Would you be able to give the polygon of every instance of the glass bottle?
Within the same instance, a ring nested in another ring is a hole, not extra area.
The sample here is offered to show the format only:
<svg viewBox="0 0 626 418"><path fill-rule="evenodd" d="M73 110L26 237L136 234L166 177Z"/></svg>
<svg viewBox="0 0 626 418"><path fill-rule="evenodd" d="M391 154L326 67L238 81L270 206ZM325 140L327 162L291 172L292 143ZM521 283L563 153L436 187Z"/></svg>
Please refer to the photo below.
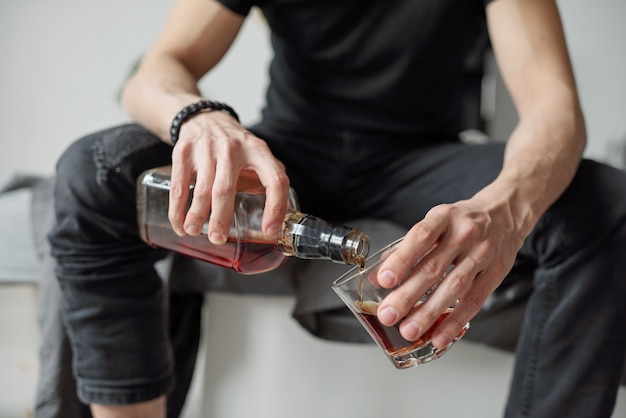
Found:
<svg viewBox="0 0 626 418"><path fill-rule="evenodd" d="M140 174L137 185L137 206L140 237L151 246L164 248L245 274L254 274L272 270L283 264L289 256L306 259L324 259L349 265L362 264L369 251L369 236L348 226L334 225L316 217L300 212L295 192L290 188L289 207L282 228L277 237L269 237L262 232L261 225L265 200L264 188L259 183L255 173L251 171L242 172L238 185L232 222L227 242L222 245L214 245L207 239L208 221L204 223L201 234L197 236L178 236L172 229L168 217L171 165L152 169Z"/></svg>

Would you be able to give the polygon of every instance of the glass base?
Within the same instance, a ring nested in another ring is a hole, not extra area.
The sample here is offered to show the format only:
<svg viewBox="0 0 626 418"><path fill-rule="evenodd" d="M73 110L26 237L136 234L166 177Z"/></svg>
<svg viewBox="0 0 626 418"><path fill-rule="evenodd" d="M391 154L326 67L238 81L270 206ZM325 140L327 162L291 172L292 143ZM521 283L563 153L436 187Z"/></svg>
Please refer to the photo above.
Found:
<svg viewBox="0 0 626 418"><path fill-rule="evenodd" d="M458 336L454 339L444 348L440 350L434 347L430 341L423 345L415 348L407 352L391 354L387 353L389 359L397 369L405 369L410 368L430 362L439 358L448 351L448 349L463 337L469 328L469 323L467 323Z"/></svg>

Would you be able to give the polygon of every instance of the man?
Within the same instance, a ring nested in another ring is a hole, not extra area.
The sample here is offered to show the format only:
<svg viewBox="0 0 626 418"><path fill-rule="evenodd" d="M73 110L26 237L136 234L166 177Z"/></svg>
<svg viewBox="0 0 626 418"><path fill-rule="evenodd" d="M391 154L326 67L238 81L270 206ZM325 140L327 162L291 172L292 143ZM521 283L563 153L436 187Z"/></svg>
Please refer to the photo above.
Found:
<svg viewBox="0 0 626 418"><path fill-rule="evenodd" d="M452 302L459 301L454 312L432 333L435 346L444 347L479 310L489 295L505 280L523 271L534 286L522 329L506 416L611 416L626 348L624 333L614 335L626 314L624 268L626 177L619 171L581 158L587 137L556 4L549 0L507 0L455 2L442 0L346 1L275 0L258 2L272 31L273 59L263 119L248 130L240 125L235 111L224 103L203 101L196 82L217 64L233 42L253 2L244 0L177 0L164 29L125 88L123 105L136 124L89 135L73 144L58 161L56 197L57 226L49 236L64 300L64 317L72 343L79 395L97 417L163 417L166 394L172 383L161 284L152 266L165 252L149 248L137 237L134 202L135 180L144 169L172 163L169 219L178 234L197 235L210 212L208 239L217 244L226 242L237 180L242 169L255 171L268 196L262 226L269 237L276 234L286 211L288 186L295 187L304 211L334 221L366 217L390 220L409 229L403 243L382 267L378 280L388 287L403 279L403 284L381 303L377 316L388 325L398 323L405 339L417 339ZM463 64L486 31L520 119L507 144L466 145L457 139L463 127L461 94L466 82ZM453 268L426 303L413 310L415 303L453 264ZM185 211L191 177L197 177L191 208Z"/></svg>

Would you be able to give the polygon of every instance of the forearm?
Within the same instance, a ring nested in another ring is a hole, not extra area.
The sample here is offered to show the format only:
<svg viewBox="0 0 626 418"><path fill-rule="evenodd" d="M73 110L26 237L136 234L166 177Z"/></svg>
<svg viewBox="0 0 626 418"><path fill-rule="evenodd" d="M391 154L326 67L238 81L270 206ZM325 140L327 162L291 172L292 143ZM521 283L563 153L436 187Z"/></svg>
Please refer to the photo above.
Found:
<svg viewBox="0 0 626 418"><path fill-rule="evenodd" d="M169 127L176 114L184 107L200 99L197 82L221 60L238 33L244 20L243 16L237 15L217 2L202 0L178 0L174 6L163 31L145 56L137 70L125 87L122 100L123 107L131 118L158 136L169 144Z"/></svg>
<svg viewBox="0 0 626 418"><path fill-rule="evenodd" d="M125 87L122 98L122 107L133 120L152 132L165 142L170 143L169 127L173 118L183 107L201 98L197 86L196 80L182 64L172 58L166 57L153 58L148 57L130 79Z"/></svg>
<svg viewBox="0 0 626 418"><path fill-rule="evenodd" d="M520 116L518 125L508 141L501 173L493 184L483 192L488 198L508 206L514 227L523 237L530 232L539 218L563 192L572 180L580 161L586 142L584 121L558 10L554 0L499 0L488 5L487 13L492 43L501 72Z"/></svg>
<svg viewBox="0 0 626 418"><path fill-rule="evenodd" d="M493 203L504 202L508 207L516 229L526 236L534 226L539 218L548 208L565 190L574 176L581 159L586 140L584 119L574 91L563 87L560 92L558 84L547 90L546 97L536 98L535 104L524 110L520 117L520 122L508 140L501 172L495 181L480 194Z"/></svg>

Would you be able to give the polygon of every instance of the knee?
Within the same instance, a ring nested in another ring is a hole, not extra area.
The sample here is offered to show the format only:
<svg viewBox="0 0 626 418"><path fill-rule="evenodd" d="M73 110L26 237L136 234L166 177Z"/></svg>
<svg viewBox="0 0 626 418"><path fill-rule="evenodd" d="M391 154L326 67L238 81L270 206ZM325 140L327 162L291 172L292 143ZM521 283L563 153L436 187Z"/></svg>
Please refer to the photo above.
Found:
<svg viewBox="0 0 626 418"><path fill-rule="evenodd" d="M612 224L626 215L626 171L604 164L589 160L583 160L574 179L565 194L565 198L571 198L576 211L582 212L591 211L586 215L594 218L588 220L602 223L603 218Z"/></svg>
<svg viewBox="0 0 626 418"><path fill-rule="evenodd" d="M131 198L134 194L135 181L139 174L149 168L171 163L171 148L150 132L136 124L126 124L93 133L81 138L70 145L56 163L56 197L65 196L72 202L86 204L99 201L107 195L114 195L121 199Z"/></svg>
<svg viewBox="0 0 626 418"><path fill-rule="evenodd" d="M171 148L147 131L136 124L124 125L93 133L77 140L68 147L57 162L54 195L55 226L48 236L55 257L60 265L68 255L72 261L80 243L85 254L93 255L93 248L98 246L98 251L103 251L102 244L108 242L114 249L119 243L119 239L123 236L133 245L144 245L134 232L127 232L136 230L136 180L138 175L147 168L163 165L171 160Z"/></svg>
<svg viewBox="0 0 626 418"><path fill-rule="evenodd" d="M535 230L534 237L544 239L535 244L543 243L542 247L556 249L559 254L578 251L582 247L610 240L614 242L621 241L620 246L624 245L625 236L614 232L626 221L626 173L613 167L592 161L584 160L581 165L574 179L566 191L544 215L540 220Z"/></svg>
<svg viewBox="0 0 626 418"><path fill-rule="evenodd" d="M138 125L134 124L127 124L92 133L79 139L70 145L63 153L57 162L56 168L57 184L70 185L74 182L84 183L93 180L101 186L109 180L112 174L131 171L132 169L124 170L127 165L137 164L137 160L134 155L163 147L168 148L157 137Z"/></svg>
<svg viewBox="0 0 626 418"><path fill-rule="evenodd" d="M93 154L91 150L91 145L97 136L91 135L75 141L63 152L57 161L55 174L57 187L65 187L69 186L80 177L80 181L84 181L89 176L88 173L92 171L94 167L93 160Z"/></svg>

